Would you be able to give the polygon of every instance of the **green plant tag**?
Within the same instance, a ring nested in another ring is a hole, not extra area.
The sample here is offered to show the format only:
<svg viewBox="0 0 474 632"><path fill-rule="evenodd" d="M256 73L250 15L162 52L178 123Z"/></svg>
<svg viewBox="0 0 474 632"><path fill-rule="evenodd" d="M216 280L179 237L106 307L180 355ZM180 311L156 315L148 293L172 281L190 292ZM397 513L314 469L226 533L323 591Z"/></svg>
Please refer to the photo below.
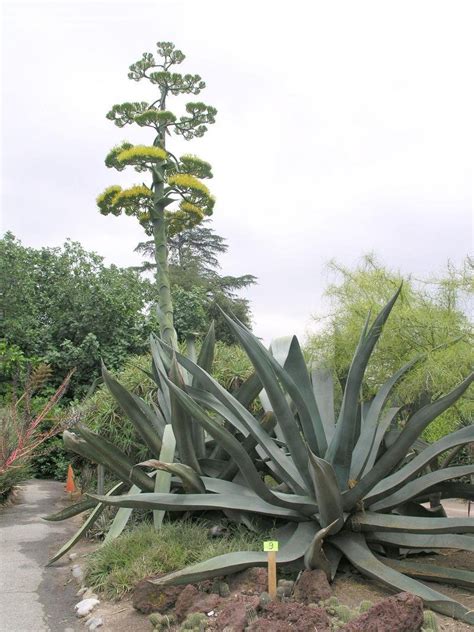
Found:
<svg viewBox="0 0 474 632"><path fill-rule="evenodd" d="M277 552L278 550L278 541L265 541L263 544L263 548L264 552L268 552L273 551Z"/></svg>

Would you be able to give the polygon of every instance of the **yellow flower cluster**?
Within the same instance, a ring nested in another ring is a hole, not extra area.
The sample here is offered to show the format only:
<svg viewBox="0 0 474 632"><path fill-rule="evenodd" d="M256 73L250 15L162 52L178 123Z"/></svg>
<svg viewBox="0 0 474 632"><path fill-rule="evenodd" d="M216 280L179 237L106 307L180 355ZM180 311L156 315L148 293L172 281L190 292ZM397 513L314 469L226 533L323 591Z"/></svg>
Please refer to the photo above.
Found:
<svg viewBox="0 0 474 632"><path fill-rule="evenodd" d="M112 204L116 204L120 202L124 202L137 199L136 198L146 197L151 198L153 195L152 191L147 187L143 185L134 185L134 186L124 190L119 191L112 200Z"/></svg>
<svg viewBox="0 0 474 632"><path fill-rule="evenodd" d="M99 207L105 203L107 204L112 202L113 198L123 189L117 185L113 185L106 188L96 199L97 204Z"/></svg>
<svg viewBox="0 0 474 632"><path fill-rule="evenodd" d="M192 175L179 173L168 177L168 184L171 186L175 186L181 188L189 189L210 198L210 192L206 185Z"/></svg>
<svg viewBox="0 0 474 632"><path fill-rule="evenodd" d="M122 191L121 187L117 185L112 185L105 189L96 199L97 205L99 208L101 214L106 215L112 213L115 215L120 214L120 211L117 212L114 208L114 200L117 195Z"/></svg>
<svg viewBox="0 0 474 632"><path fill-rule="evenodd" d="M134 163L138 161L149 160L147 161L166 160L167 156L167 152L163 149L155 146L135 145L120 152L117 156L117 161L122 164L127 163Z"/></svg>
<svg viewBox="0 0 474 632"><path fill-rule="evenodd" d="M146 207L153 195L152 190L143 185L136 185L124 190L120 186L114 185L109 187L101 194L97 198L97 204L102 214L107 215L111 213L117 216L124 210L127 215L132 215L136 213L136 206Z"/></svg>
<svg viewBox="0 0 474 632"><path fill-rule="evenodd" d="M198 206L189 202L183 201L180 204L180 210L189 215L193 216L200 221L204 216L203 209Z"/></svg>

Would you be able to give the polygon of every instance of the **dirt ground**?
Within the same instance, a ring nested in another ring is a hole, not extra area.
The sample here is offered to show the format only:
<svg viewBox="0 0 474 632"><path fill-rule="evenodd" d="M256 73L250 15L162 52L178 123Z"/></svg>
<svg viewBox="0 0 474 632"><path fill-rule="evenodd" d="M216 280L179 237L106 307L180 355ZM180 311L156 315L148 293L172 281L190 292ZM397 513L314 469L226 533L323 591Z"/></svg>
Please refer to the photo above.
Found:
<svg viewBox="0 0 474 632"><path fill-rule="evenodd" d="M340 602L352 607L357 605L364 600L371 600L374 604L386 597L396 593L373 580L366 579L357 573L348 572L340 574L332 586L335 595ZM104 617L104 625L99 629L104 632L115 632L120 629L128 632L151 632L151 627L146 616L135 611L132 606L131 599L124 599L118 602L110 602L102 600L99 594L101 602L94 612L96 616ZM437 565L470 570L474 569L474 554L469 552L449 551L439 555L425 556L419 556L420 561L428 563L432 562ZM459 601L468 607L474 610L474 594L466 589L436 583L424 582L435 590L443 593ZM441 632L472 632L474 627L436 613ZM89 541L85 541L74 549L79 554L74 563L81 563L85 558L97 545ZM413 560L418 558L409 558Z"/></svg>

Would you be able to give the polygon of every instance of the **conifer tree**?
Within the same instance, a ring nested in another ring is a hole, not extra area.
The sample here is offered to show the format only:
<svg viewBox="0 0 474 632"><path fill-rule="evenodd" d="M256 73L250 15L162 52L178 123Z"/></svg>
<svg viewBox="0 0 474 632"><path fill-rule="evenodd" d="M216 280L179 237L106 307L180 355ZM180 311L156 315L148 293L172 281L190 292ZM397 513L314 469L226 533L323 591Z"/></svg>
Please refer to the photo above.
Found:
<svg viewBox="0 0 474 632"><path fill-rule="evenodd" d="M134 145L128 142L123 142L111 150L105 160L107 166L121 171L127 166L131 166L138 172L145 172L151 177L148 184L140 183L126 189L116 185L109 187L96 199L100 212L105 215L112 214L118 216L123 212L127 215L136 217L148 235L153 237L158 299L158 315L162 339L175 347L177 342L174 326L168 263L168 237L175 235L186 229L196 226L206 217L212 215L215 200L202 180L212 177L211 165L196 156L188 154L177 157L169 151L166 145L167 137L173 134L180 135L186 140L204 136L208 125L215 122L216 109L201 102L188 102L185 106L185 114L178 116L167 108L169 96L187 95L198 95L206 86L200 76L175 72L173 67L182 63L186 56L170 42L157 42L157 59L152 53L144 53L141 59L130 66L128 77L135 81L147 80L157 88L157 99L151 102L128 102L114 105L106 117L121 128L130 124L151 128L154 134L153 144L147 145Z"/></svg>

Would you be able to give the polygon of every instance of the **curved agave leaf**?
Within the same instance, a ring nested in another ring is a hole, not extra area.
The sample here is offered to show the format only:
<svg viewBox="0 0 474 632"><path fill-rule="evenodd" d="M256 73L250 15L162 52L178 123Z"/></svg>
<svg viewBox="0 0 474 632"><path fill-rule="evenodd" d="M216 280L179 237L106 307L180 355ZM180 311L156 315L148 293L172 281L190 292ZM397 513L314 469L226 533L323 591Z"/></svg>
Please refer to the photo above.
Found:
<svg viewBox="0 0 474 632"><path fill-rule="evenodd" d="M257 494L248 487L237 483L209 477L202 477L202 479L207 491L209 491L220 494L225 494L230 493L258 498ZM313 499L308 496L302 496L273 491L276 497L286 500L290 505L296 509L300 506L310 506L312 514L316 514L318 507L312 504Z"/></svg>
<svg viewBox="0 0 474 632"><path fill-rule="evenodd" d="M105 455L97 449L94 441L89 438L86 440L67 430L63 432L63 441L66 449L77 453L87 459L99 464L103 465L117 476L118 478L131 485L140 480L143 485L146 485L141 479L142 473L137 476L133 469L133 465L124 454L114 447L109 454ZM152 491L152 484L147 480L147 486L143 488ZM77 426L74 430L78 431Z"/></svg>
<svg viewBox="0 0 474 632"><path fill-rule="evenodd" d="M448 482L446 483L441 483L430 489L430 494L439 494L440 499L450 499L454 498L463 499L474 501L474 485L467 483ZM424 494L414 499L417 502L429 502L429 494Z"/></svg>
<svg viewBox="0 0 474 632"><path fill-rule="evenodd" d="M164 428L160 425L160 421L151 408L141 399L123 387L107 370L102 362L102 376L107 387L114 398L130 420L138 433L153 454L158 457L161 447L161 439Z"/></svg>
<svg viewBox="0 0 474 632"><path fill-rule="evenodd" d="M396 441L380 458L371 469L353 489L343 493L344 508L348 511L370 492L379 481L388 475L407 453L415 440L432 421L450 407L469 387L474 379L474 372L450 392L450 393L423 407L412 415Z"/></svg>
<svg viewBox="0 0 474 632"><path fill-rule="evenodd" d="M239 429L236 424L236 416L244 425L244 432L248 432L254 436L262 448L273 461L280 477L292 487L296 493L307 493L306 485L291 459L281 452L272 439L263 430L260 425L247 409L235 398L229 393L213 378L183 355L176 353L176 357L181 365L198 378L198 382L207 390L201 390L201 395L205 397L206 391L211 394L223 404L225 408L215 408L212 398L207 400L209 404L209 408L214 410L220 414L235 427ZM192 394L196 392L189 389Z"/></svg>
<svg viewBox="0 0 474 632"><path fill-rule="evenodd" d="M462 569L442 567L431 564L422 563L417 560L416 562L404 560L399 560L375 556L388 566L406 575L422 580L447 584L451 584L468 588L474 590L474 572Z"/></svg>
<svg viewBox="0 0 474 632"><path fill-rule="evenodd" d="M152 367L155 380L159 388L157 392L158 402L164 417L167 423L171 423L171 401L168 387L160 378L160 373L167 374L171 367L171 362L164 352L159 341L155 336L151 335L150 338L150 349L152 356Z"/></svg>
<svg viewBox="0 0 474 632"><path fill-rule="evenodd" d="M333 467L326 461L317 457L308 449L309 466L319 510L319 521L324 529L331 524L330 534L336 533L344 526L344 521L341 495ZM321 538L325 537L325 533Z"/></svg>
<svg viewBox="0 0 474 632"><path fill-rule="evenodd" d="M238 465L234 462L229 462L220 474L220 477L225 480L231 480L238 474ZM268 433L275 427L276 419L273 412L269 412L264 414L261 422L261 426L264 431ZM257 442L252 435L248 435L242 442L242 446L247 453L251 454L257 445Z"/></svg>
<svg viewBox="0 0 474 632"><path fill-rule="evenodd" d="M294 391L290 392L288 384L290 379L256 337L239 324L222 312L223 316L247 354L261 380L283 434L289 451L293 459L310 490L311 482L307 465L307 458L305 446L299 432L295 432L296 427L294 416L275 375L275 364L281 371L280 378L283 373L287 378L285 386L295 403L297 398ZM297 404L299 410L305 406ZM275 363L272 366L271 359Z"/></svg>
<svg viewBox="0 0 474 632"><path fill-rule="evenodd" d="M214 359L215 343L215 325L213 320L206 335L203 341L197 361L197 364L204 370L208 373L211 372Z"/></svg>
<svg viewBox="0 0 474 632"><path fill-rule="evenodd" d="M256 373L253 373L248 379L244 381L234 394L234 396L244 407L248 407L258 396L262 389L262 385L260 380Z"/></svg>
<svg viewBox="0 0 474 632"><path fill-rule="evenodd" d="M269 347L274 358L293 380L294 388L298 390L306 406L307 414L303 414L300 419L309 448L318 455L324 455L327 448L327 440L320 414L314 395L306 363L296 336L274 339Z"/></svg>
<svg viewBox="0 0 474 632"><path fill-rule="evenodd" d="M227 421L239 432L245 437L247 437L249 433L246 425L242 422L240 417L236 414L227 406L217 399L216 397L205 390L188 386L185 391L198 403L202 405L207 409L216 412L219 416Z"/></svg>
<svg viewBox="0 0 474 632"><path fill-rule="evenodd" d="M356 434L358 422L357 416L359 396L362 382L367 365L373 350L380 336L383 327L401 291L401 286L378 315L367 333L363 333L353 358L347 378L340 412L334 435L324 458L333 465L341 489L346 489L350 474L353 449L358 438Z"/></svg>
<svg viewBox="0 0 474 632"><path fill-rule="evenodd" d="M434 549L443 549L443 548L464 550L474 552L474 537L467 535L441 534L425 534L383 531L374 531L365 534L367 541L374 542L407 548Z"/></svg>
<svg viewBox="0 0 474 632"><path fill-rule="evenodd" d="M371 403L368 411L364 418L364 423L358 440L355 446L352 457L351 472L351 479L359 479L364 469L371 469L372 465L365 467L370 454L375 451L373 462L375 462L375 457L380 444L374 446L380 424L379 417L396 383L419 361L422 356L418 356L406 364L384 383Z"/></svg>
<svg viewBox="0 0 474 632"><path fill-rule="evenodd" d="M261 479L252 460L237 439L229 432L214 420L182 390L170 381L167 381L174 395L193 417L197 421L202 424L204 428L230 455L237 464L243 476L255 493L268 503L272 503L278 506L295 508L295 506L279 498L268 489ZM312 511L312 507L301 506L300 511Z"/></svg>
<svg viewBox="0 0 474 632"><path fill-rule="evenodd" d="M331 538L332 544L341 550L353 565L364 575L377 580L393 588L411 593L420 597L429 608L436 611L464 621L468 623L474 624L474 613L461 604L413 579L409 578L389 567L376 558L368 547L362 534L341 533Z"/></svg>
<svg viewBox="0 0 474 632"><path fill-rule="evenodd" d="M160 461L164 462L169 461L172 463L174 459L176 446L176 440L173 431L172 425L166 425L163 435L162 448L160 454ZM154 491L156 493L169 493L171 486L171 474L163 468L162 468L156 473ZM165 513L163 510L153 511L153 520L155 529L158 530L161 528Z"/></svg>
<svg viewBox="0 0 474 632"><path fill-rule="evenodd" d="M335 430L334 393L334 388L332 372L327 369L316 368L312 370L311 377L313 392L320 415L326 438L326 443L329 444L333 437Z"/></svg>
<svg viewBox="0 0 474 632"><path fill-rule="evenodd" d="M413 500L410 500L402 504L397 505L395 513L401 515L416 517L448 517L443 507L440 503L434 507L426 507ZM428 497L429 502L430 497Z"/></svg>
<svg viewBox="0 0 474 632"><path fill-rule="evenodd" d="M453 467L435 471L422 476L407 484L393 494L386 497L370 506L370 511L387 511L419 495L424 491L429 489L439 483L450 479L459 478L474 473L474 463L473 465Z"/></svg>
<svg viewBox="0 0 474 632"><path fill-rule="evenodd" d="M298 511L268 503L257 497L226 494L183 494L161 493L141 493L134 496L123 495L119 497L110 497L89 495L100 502L113 506L143 509L176 511L230 509L286 518L296 521L304 520L304 516Z"/></svg>
<svg viewBox="0 0 474 632"><path fill-rule="evenodd" d="M263 552L235 552L219 556L172 573L167 574L156 579L150 580L151 584L162 585L173 584L173 585L193 583L214 577L235 573L250 567L267 565L267 554ZM306 522L298 525L292 536L277 554L277 565L287 564L301 559L313 539L317 526L314 522Z"/></svg>
<svg viewBox="0 0 474 632"><path fill-rule="evenodd" d="M155 469L164 471L176 476L180 479L183 489L188 493L203 493L206 489L202 479L193 469L186 465L179 463L170 463L152 459L140 463L137 465L152 467ZM155 492L165 490L155 490Z"/></svg>
<svg viewBox="0 0 474 632"><path fill-rule="evenodd" d="M230 407L224 404L212 395L201 389L186 388L186 392L198 403L203 405L206 409L214 411L227 421L246 438L242 444L246 451L250 451L249 446L254 446L257 452L262 459L270 458L268 466L278 479L287 483L291 488L300 493L305 491L305 484L290 458L278 447L277 442L268 434L270 427L275 428L276 419L271 408L265 415L265 422L259 423L248 411L246 415L242 414L239 418ZM227 478L234 467L235 463L228 463L219 475Z"/></svg>
<svg viewBox="0 0 474 632"><path fill-rule="evenodd" d="M153 481L141 470L134 468L133 464L124 453L108 440L93 432L84 426L77 424L74 429L86 443L89 449L93 450L99 454L101 458L99 462L113 471L117 472L122 481L137 485L143 490L153 491Z"/></svg>
<svg viewBox="0 0 474 632"><path fill-rule="evenodd" d="M317 531L313 539L304 556L304 562L305 568L311 570L316 569L320 569L324 571L327 577L328 581L332 581L331 572L331 565L327 557L323 548L324 539L337 528L338 521L337 519L327 526Z"/></svg>
<svg viewBox="0 0 474 632"><path fill-rule="evenodd" d="M474 518L421 518L415 517L385 514L379 514L374 512L366 511L354 515L351 519L351 526L353 531L398 531L407 532L415 534L437 534L448 533L452 534L461 533L474 533Z"/></svg>
<svg viewBox="0 0 474 632"><path fill-rule="evenodd" d="M49 566L58 560L74 546L94 523L98 518L105 508L104 504L99 502L86 521L82 524L80 528L57 552L48 562L45 566ZM108 498L114 493L119 491L124 487L124 483L117 483L107 494L104 498Z"/></svg>
<svg viewBox="0 0 474 632"><path fill-rule="evenodd" d="M106 535L102 543L104 545L115 539L121 535L127 524L133 511L132 509L124 508L120 508L117 512L111 525L108 530ZM140 492L140 488L134 484L127 493L129 495L135 495Z"/></svg>
<svg viewBox="0 0 474 632"><path fill-rule="evenodd" d="M214 358L215 342L215 330L214 321L212 321L208 331L202 343L199 355L197 359L197 364L204 370L209 373L211 372ZM206 456L205 433L202 427L196 423L192 423L192 431L196 454L198 458L202 458ZM193 375L191 382L192 386L196 386L196 379ZM195 360L188 353L188 357L193 361Z"/></svg>
<svg viewBox="0 0 474 632"><path fill-rule="evenodd" d="M187 465L200 474L200 467L194 446L194 434L191 428L197 423L190 414L188 408L183 405L179 397L177 397L175 389L169 386L173 383L179 390L184 388L184 381L179 369L177 362L173 358L170 371L170 382L167 383L170 389L171 411L171 423L176 441L181 462Z"/></svg>
<svg viewBox="0 0 474 632"><path fill-rule="evenodd" d="M472 425L456 431L444 437L427 447L407 464L390 476L386 477L378 484L373 489L364 499L365 502L375 502L386 495L394 492L417 474L421 470L440 454L453 447L466 444L474 441L474 426Z"/></svg>
<svg viewBox="0 0 474 632"><path fill-rule="evenodd" d="M91 499L85 499L87 500L82 500L57 512L42 517L43 520L50 521L62 521L79 514L92 508L98 503Z"/></svg>
<svg viewBox="0 0 474 632"><path fill-rule="evenodd" d="M215 339L215 334L214 321L212 321L208 331L202 343L199 355L196 360L195 349L192 355L187 348L187 356L195 363L202 367L207 372L211 372L214 357ZM198 423L192 423L191 428L194 448L198 459L206 456L205 434L203 429ZM188 373L189 378L185 383L196 387L196 379Z"/></svg>
<svg viewBox="0 0 474 632"><path fill-rule="evenodd" d="M343 556L341 551L335 547L330 544L327 540L324 544L324 551L330 565L330 583L334 580L341 560Z"/></svg>
<svg viewBox="0 0 474 632"><path fill-rule="evenodd" d="M379 422L371 448L363 469L362 475L364 475L371 470L375 463L379 452L380 447L384 439L387 430L390 426L400 410L400 407L391 407L384 412ZM354 479L356 480L360 478L360 473L357 477L354 472Z"/></svg>

